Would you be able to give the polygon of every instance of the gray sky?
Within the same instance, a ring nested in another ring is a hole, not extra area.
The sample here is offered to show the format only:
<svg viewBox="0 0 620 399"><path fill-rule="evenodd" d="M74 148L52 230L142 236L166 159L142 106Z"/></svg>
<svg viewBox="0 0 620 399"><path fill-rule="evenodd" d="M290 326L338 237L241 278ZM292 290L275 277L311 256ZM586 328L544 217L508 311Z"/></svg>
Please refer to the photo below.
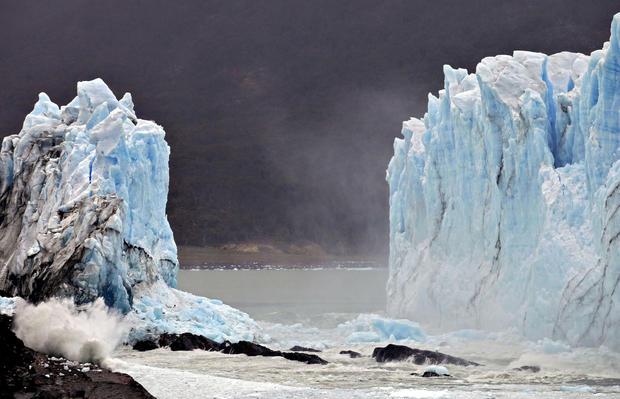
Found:
<svg viewBox="0 0 620 399"><path fill-rule="evenodd" d="M608 39L612 15L620 10L618 1L365 1L150 1L63 1L43 7L34 2L0 2L0 84L0 132L4 135L17 133L38 92L45 91L59 104L66 104L75 94L76 81L102 77L119 97L126 91L132 92L139 118L154 119L165 127L172 150L169 217L179 244L210 245L233 241L316 242L333 253L384 253L387 246L387 186L384 179L394 137L399 135L401 120L424 114L427 93L442 88L442 64L473 69L481 58L520 49L551 53L565 50L589 53Z"/></svg>

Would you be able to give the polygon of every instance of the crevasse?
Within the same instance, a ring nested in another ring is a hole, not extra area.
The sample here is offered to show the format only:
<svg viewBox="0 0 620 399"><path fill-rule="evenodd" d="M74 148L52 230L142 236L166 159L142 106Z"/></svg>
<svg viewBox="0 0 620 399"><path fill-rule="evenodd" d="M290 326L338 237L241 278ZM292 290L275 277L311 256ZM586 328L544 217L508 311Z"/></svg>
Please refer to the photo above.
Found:
<svg viewBox="0 0 620 399"><path fill-rule="evenodd" d="M520 51L481 60L474 74L444 66L445 83L437 98L429 94L428 110L422 120L413 118L403 124L403 139L397 137L386 177L390 187L390 277L388 283L388 310L392 315L410 318L440 329L462 328L515 329L532 338L549 337L566 340L575 345L605 345L620 350L620 13L613 18L610 41L589 56L566 52L550 55Z"/></svg>

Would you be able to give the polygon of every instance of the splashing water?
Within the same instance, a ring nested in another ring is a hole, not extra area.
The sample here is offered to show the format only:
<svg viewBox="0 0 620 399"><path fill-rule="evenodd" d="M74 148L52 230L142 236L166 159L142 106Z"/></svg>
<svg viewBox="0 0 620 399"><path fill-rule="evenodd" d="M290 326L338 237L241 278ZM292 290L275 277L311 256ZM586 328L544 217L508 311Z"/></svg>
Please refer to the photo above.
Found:
<svg viewBox="0 0 620 399"><path fill-rule="evenodd" d="M38 351L52 355L59 355L75 361L86 362L100 362L108 358L111 353L121 342L128 332L129 327L116 312L109 309L101 298L92 303L80 306L76 306L71 298L59 299L54 298L36 305L25 302L17 302L14 320L14 328L16 336L22 340L26 346Z"/></svg>

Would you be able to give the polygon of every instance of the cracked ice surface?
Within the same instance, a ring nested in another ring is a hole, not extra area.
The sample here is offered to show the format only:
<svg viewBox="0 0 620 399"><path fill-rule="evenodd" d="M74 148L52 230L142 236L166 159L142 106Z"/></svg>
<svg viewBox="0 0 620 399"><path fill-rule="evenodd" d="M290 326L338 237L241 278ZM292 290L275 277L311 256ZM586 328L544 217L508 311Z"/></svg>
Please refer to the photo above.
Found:
<svg viewBox="0 0 620 399"><path fill-rule="evenodd" d="M620 13L613 18L610 41L589 56L566 52L550 55L520 51L481 60L474 74L444 66L445 86L437 98L429 94L428 111L421 120L413 118L403 124L403 138L396 138L387 176L390 189L390 277L388 283L388 312L443 329L465 328L516 329L532 338L555 337L577 345L605 345L620 350L620 59Z"/></svg>

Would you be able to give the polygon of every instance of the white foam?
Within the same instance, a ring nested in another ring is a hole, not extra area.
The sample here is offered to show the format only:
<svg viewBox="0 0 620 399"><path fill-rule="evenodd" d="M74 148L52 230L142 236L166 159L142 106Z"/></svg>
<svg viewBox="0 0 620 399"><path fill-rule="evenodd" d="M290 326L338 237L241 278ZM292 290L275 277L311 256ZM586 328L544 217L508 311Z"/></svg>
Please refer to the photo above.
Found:
<svg viewBox="0 0 620 399"><path fill-rule="evenodd" d="M77 307L71 299L54 299L35 305L23 301L15 303L14 328L17 337L24 341L25 345L33 349L47 354L60 355L68 359L84 362L99 362L107 358L110 354L121 342L128 330L128 326L120 319L119 315L105 306L104 302L101 298L90 304Z"/></svg>

